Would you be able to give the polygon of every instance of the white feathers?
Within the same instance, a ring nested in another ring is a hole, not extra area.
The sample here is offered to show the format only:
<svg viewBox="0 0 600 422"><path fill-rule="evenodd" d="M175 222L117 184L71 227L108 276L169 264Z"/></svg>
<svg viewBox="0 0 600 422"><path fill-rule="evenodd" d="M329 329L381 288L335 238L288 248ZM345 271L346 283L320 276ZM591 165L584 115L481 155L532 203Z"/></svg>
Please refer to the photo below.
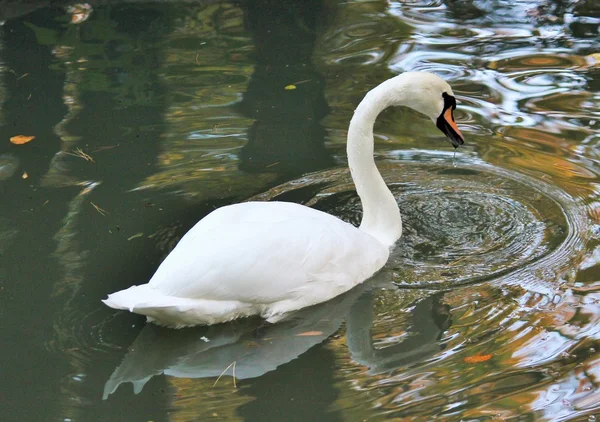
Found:
<svg viewBox="0 0 600 422"><path fill-rule="evenodd" d="M355 227L328 214L293 203L275 202L248 202L218 209L196 224L181 240L177 246L161 265L148 284L137 286L112 294L104 301L108 306L145 315L160 325L179 327L202 324L212 324L255 314L270 318L335 297L368 278L384 265L388 257L389 249Z"/></svg>

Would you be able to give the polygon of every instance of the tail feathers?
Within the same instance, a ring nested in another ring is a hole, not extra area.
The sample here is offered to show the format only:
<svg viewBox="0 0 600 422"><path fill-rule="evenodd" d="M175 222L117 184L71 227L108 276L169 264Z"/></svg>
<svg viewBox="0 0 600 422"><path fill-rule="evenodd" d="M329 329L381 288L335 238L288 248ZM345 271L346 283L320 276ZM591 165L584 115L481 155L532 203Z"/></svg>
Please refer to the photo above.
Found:
<svg viewBox="0 0 600 422"><path fill-rule="evenodd" d="M189 299L182 299L166 295L146 284L138 286L133 286L127 289L108 295L108 299L102 300L107 306L116 309L140 313L139 309L150 308L172 306L177 302L182 301L189 301Z"/></svg>
<svg viewBox="0 0 600 422"><path fill-rule="evenodd" d="M108 306L115 309L124 310L147 316L149 321L165 326L177 328L198 325L207 325L229 321L233 319L259 313L261 309L257 305L225 300L212 300L169 296L145 284L138 286L133 286L129 288L109 295L103 302Z"/></svg>
<svg viewBox="0 0 600 422"><path fill-rule="evenodd" d="M129 381L118 378L114 373L109 380L105 383L102 400L108 399L109 395L115 392L121 383ZM150 375L142 379L130 380L133 385L134 394L139 394L142 390L145 384L151 379L153 375Z"/></svg>

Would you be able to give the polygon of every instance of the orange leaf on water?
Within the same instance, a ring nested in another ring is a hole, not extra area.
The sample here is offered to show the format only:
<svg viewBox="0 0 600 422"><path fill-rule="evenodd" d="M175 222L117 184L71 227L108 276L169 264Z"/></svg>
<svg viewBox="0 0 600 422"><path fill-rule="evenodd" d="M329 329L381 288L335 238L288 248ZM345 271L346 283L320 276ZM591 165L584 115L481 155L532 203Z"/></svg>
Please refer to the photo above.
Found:
<svg viewBox="0 0 600 422"><path fill-rule="evenodd" d="M492 358L494 356L491 354L487 354L485 355L477 355L466 357L462 360L466 363L470 363L471 364L484 362Z"/></svg>
<svg viewBox="0 0 600 422"><path fill-rule="evenodd" d="M297 334L295 335L297 336L318 336L323 334L323 332L319 331L307 331L309 332L305 332Z"/></svg>
<svg viewBox="0 0 600 422"><path fill-rule="evenodd" d="M10 142L14 144L19 145L27 143L35 139L35 136L34 136L17 135L10 138Z"/></svg>

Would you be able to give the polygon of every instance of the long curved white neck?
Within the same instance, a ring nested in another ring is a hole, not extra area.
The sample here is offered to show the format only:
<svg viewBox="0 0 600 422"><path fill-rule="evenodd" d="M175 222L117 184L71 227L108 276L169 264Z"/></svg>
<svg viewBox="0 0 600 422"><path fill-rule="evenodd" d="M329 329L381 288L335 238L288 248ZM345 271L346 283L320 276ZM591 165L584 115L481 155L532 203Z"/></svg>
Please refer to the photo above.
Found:
<svg viewBox="0 0 600 422"><path fill-rule="evenodd" d="M403 97L402 82L396 76L395 87L395 95L392 102L390 86L393 80L388 80L369 92L358 106L350 123L348 134L347 147L348 162L355 185L362 204L363 214L360 229L372 236L387 246L391 246L402 235L402 222L398 206L393 195L386 185L375 164L373 153L374 147L373 126L378 115L386 108L391 105L401 105L405 99L398 97L398 93Z"/></svg>

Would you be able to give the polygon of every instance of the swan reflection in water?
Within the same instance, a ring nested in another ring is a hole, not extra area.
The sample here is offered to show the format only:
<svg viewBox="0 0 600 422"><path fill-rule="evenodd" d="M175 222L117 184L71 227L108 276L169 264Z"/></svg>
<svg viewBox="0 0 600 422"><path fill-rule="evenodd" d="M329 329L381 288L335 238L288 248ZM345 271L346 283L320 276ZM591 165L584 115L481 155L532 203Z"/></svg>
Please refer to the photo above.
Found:
<svg viewBox="0 0 600 422"><path fill-rule="evenodd" d="M444 348L439 339L450 324L449 307L441 303L442 291L426 297L426 293L415 303L411 315L411 324L403 341L385 348L378 348L373 345L371 330L374 318L373 300L382 284L372 280L328 302L298 311L276 324L270 324L259 318L251 318L213 326L174 330L147 323L105 385L103 398L107 399L122 383L131 382L136 395L152 377L161 374L179 378L215 378L224 374L231 375L235 361L235 378L239 380L258 377L296 358L336 333L346 320L346 340L352 359L367 368L370 374L385 372L411 363L426 360ZM388 283L387 288L394 288Z"/></svg>

